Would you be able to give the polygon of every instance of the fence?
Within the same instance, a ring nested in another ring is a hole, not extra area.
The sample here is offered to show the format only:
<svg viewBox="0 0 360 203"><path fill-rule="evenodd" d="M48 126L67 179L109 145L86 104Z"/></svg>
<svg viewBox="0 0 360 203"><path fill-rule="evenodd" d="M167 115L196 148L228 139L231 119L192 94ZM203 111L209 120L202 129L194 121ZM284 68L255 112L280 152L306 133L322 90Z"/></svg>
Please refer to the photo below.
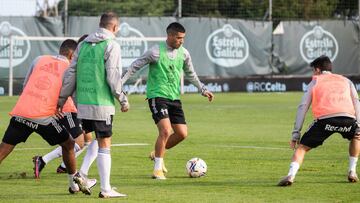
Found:
<svg viewBox="0 0 360 203"><path fill-rule="evenodd" d="M121 17L162 16L185 17L207 17L230 18L236 18L258 20L305 20L328 19L358 19L360 0L155 0L151 1L135 0L71 0L45 0L41 1L35 0L0 0L1 7L0 10L0 15L14 15L33 13L39 16L98 16L103 12L109 10L116 11ZM20 12L9 12L13 8Z"/></svg>

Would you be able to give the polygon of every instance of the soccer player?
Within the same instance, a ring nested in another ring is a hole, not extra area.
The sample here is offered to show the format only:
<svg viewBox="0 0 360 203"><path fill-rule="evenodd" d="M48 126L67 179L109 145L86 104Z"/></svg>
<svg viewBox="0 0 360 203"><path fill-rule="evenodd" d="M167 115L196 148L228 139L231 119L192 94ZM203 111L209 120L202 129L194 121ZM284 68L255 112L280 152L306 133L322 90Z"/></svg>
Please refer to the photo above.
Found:
<svg viewBox="0 0 360 203"><path fill-rule="evenodd" d="M71 97L69 97L64 106L63 110L64 114L63 117L59 120L62 125L66 128L71 135L75 142L75 157L80 155L84 148L84 137L82 129L80 124L80 120L77 117L77 110ZM59 146L52 151L43 156L37 156L33 157L34 168L34 172L35 178L40 178L40 173L47 163L54 159L62 156L62 148ZM57 169L57 173L66 173L66 167L63 161ZM90 189L96 184L96 179L89 179L87 182ZM77 44L84 40L88 35L84 35L78 39ZM66 56L66 57L70 63L72 58L73 52ZM28 75L33 71L34 66L31 66L29 70ZM58 78L61 83L63 78ZM62 73L67 69L61 69ZM54 89L60 87L53 86ZM55 90L59 92L59 89ZM36 60L35 63L36 65Z"/></svg>
<svg viewBox="0 0 360 203"><path fill-rule="evenodd" d="M350 141L349 148L349 157L348 182L358 182L359 180L356 172L356 168L358 157L360 150L360 130L357 121L360 121L360 107L357 92L352 82L346 78L340 75L331 73L332 69L332 64L330 60L327 56L320 56L313 61L310 65L313 69L313 78L306 91L298 108L295 123L290 142L290 147L295 150L287 177L282 178L278 184L280 186L288 186L293 183L298 170L303 161L305 154L312 149L322 145L325 140L334 133L340 133L342 136ZM310 105L312 105L312 110L314 121L302 137L300 133L305 117Z"/></svg>
<svg viewBox="0 0 360 203"><path fill-rule="evenodd" d="M78 111L78 118L82 120L82 126L85 133L95 131L96 138L98 145L97 163L100 179L100 184L101 190L99 194L99 198L108 198L123 197L127 196L118 192L110 186L111 157L110 153L113 115L115 114L115 99L119 100L123 113L128 110L127 100L122 101L121 95L122 91L121 73L122 69L121 64L121 56L119 44L114 40L115 35L119 28L119 18L114 12L108 12L101 15L99 27L95 32L91 34L79 45L74 54L74 57L70 66L65 73L63 84L59 99L58 105L61 110L67 98L76 90L76 100Z"/></svg>
<svg viewBox="0 0 360 203"><path fill-rule="evenodd" d="M154 46L148 50L139 58L132 63L123 77L123 83L134 73L139 70L144 66L149 64L149 69L147 85L147 97L150 110L152 113L152 117L158 129L158 137L155 146L155 152L151 153L150 157L154 159L154 168L152 176L155 179L166 179L164 173L168 172L164 166L164 160L165 150L175 146L187 137L187 128L180 98L180 78L183 71L186 78L200 90L202 95L208 98L209 102L214 98L213 94L205 88L198 78L193 66L189 52L182 46L185 36L185 28L179 23L175 22L168 25L166 30L167 34L166 42L162 42Z"/></svg>
<svg viewBox="0 0 360 203"><path fill-rule="evenodd" d="M61 144L63 159L68 169L69 185L69 193L81 191L86 194L91 194L86 181L76 170L76 163L74 149L74 142L67 131L55 117L62 78L64 71L69 65L69 59L76 48L77 44L75 40L66 40L60 45L59 55L55 56L45 55L38 57L33 63L24 81L24 89L15 106L10 113L12 117L0 145L0 162L10 154L17 144L21 142L25 142L30 135L34 132L38 133L45 140L51 145Z"/></svg>

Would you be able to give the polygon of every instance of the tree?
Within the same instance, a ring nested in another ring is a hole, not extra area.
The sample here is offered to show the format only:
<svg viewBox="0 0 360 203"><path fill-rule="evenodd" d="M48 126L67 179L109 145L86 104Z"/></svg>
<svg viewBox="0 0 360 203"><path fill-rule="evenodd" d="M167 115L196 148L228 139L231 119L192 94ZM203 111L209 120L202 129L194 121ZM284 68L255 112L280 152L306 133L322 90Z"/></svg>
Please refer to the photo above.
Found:
<svg viewBox="0 0 360 203"><path fill-rule="evenodd" d="M120 1L116 0L79 0L75 1L69 1L68 6L68 16L97 16L101 15L104 11L113 11L117 13L120 17L125 16L158 16L171 15L175 10L174 1L172 0L151 1L135 0L124 0Z"/></svg>
<svg viewBox="0 0 360 203"><path fill-rule="evenodd" d="M138 0L75 0L69 1L69 15L93 16L97 16L106 11L115 11L120 16L173 16L176 12L179 0L154 0L150 1ZM276 20L293 19L304 19L308 20L315 19L324 19L345 17L350 18L357 15L358 9L358 0L272 0L272 18ZM182 0L182 16L186 17L191 16L217 17L230 18L255 19L265 19L269 11L269 0Z"/></svg>

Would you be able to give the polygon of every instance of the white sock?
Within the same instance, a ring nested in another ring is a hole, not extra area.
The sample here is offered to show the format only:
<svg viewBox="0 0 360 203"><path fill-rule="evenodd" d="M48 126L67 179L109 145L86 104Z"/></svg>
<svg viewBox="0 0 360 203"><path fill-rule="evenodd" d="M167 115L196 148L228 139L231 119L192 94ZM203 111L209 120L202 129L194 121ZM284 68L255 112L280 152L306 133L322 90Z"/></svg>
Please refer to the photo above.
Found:
<svg viewBox="0 0 360 203"><path fill-rule="evenodd" d="M62 147L60 146L54 149L54 150L43 156L42 157L43 160L46 164L52 160L56 158L58 158L62 156Z"/></svg>
<svg viewBox="0 0 360 203"><path fill-rule="evenodd" d="M81 173L87 176L88 174L89 169L91 165L94 161L98 155L98 149L99 149L97 140L96 139L91 142L92 143L88 146L87 151L87 152L83 160L80 171L81 171Z"/></svg>
<svg viewBox="0 0 360 203"><path fill-rule="evenodd" d="M103 192L107 192L111 190L110 180L111 164L111 160L110 149L108 148L99 148L97 160L97 165L100 178L100 183L101 191Z"/></svg>
<svg viewBox="0 0 360 203"><path fill-rule="evenodd" d="M163 158L159 157L155 157L154 168L154 170L162 170L163 160Z"/></svg>
<svg viewBox="0 0 360 203"><path fill-rule="evenodd" d="M68 174L69 186L69 188L70 186L72 190L77 191L79 190L79 188L77 184L73 181L73 178L76 173L72 174Z"/></svg>
<svg viewBox="0 0 360 203"><path fill-rule="evenodd" d="M78 147L77 149L75 146L75 158L79 156L79 155L88 147L84 145L84 146L81 150L80 146L79 146L76 144Z"/></svg>
<svg viewBox="0 0 360 203"><path fill-rule="evenodd" d="M349 172L352 171L356 172L356 168L358 159L358 157L355 157L349 156Z"/></svg>
<svg viewBox="0 0 360 203"><path fill-rule="evenodd" d="M75 143L74 148L75 154L75 158L79 155L80 155L84 148L82 150L80 147L77 143ZM60 165L61 167L66 168L66 167L63 161Z"/></svg>
<svg viewBox="0 0 360 203"><path fill-rule="evenodd" d="M291 162L289 171L288 176L290 176L295 177L297 173L300 166L299 163L295 162Z"/></svg>

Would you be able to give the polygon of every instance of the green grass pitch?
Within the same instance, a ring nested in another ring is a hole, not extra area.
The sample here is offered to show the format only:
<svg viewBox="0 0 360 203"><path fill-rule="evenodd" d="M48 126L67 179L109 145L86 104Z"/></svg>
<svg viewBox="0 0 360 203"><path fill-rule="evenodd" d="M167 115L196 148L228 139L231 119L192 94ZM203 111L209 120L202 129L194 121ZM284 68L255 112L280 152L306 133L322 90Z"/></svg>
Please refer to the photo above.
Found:
<svg viewBox="0 0 360 203"><path fill-rule="evenodd" d="M137 146L116 146L111 149L112 161L111 185L129 196L124 199L108 200L123 202L356 202L360 201L360 183L351 184L347 182L348 153L348 141L342 139L339 134L335 134L327 140L323 146L308 153L293 186L285 188L276 186L279 179L287 174L292 152L288 146L297 106L303 93L231 93L227 94L217 94L212 104L198 94L189 94L181 96L189 131L189 137L179 145L167 152L165 162L169 172L165 181L154 180L150 178L153 164L147 157L153 146L157 133L144 95L130 95L131 110L126 113L120 113L119 108L114 120L114 133L112 142L116 144L127 143L144 143L149 145ZM0 202L98 202L99 184L94 187L92 196L86 196L82 194L70 195L67 190L68 182L66 175L54 173L61 159L50 162L42 171L40 180L33 180L32 159L34 155L43 155L53 149L37 135L33 133L26 143L19 144L10 156L0 164ZM208 175L202 178L188 178L185 172L185 164L191 157L199 157L205 160L208 166ZM8 113L15 104L17 97L0 97L0 131L3 135L9 122ZM95 161L88 176L99 179ZM313 119L309 113L303 128L306 129ZM85 153L78 160L79 167Z"/></svg>

